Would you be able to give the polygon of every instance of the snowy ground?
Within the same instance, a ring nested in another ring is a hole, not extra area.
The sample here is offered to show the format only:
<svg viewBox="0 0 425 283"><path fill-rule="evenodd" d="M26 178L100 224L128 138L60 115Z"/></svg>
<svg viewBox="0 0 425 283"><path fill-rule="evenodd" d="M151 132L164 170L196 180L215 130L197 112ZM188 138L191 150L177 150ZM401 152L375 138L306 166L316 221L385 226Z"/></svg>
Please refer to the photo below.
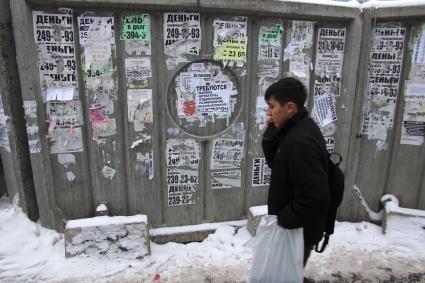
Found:
<svg viewBox="0 0 425 283"><path fill-rule="evenodd" d="M63 235L44 228L30 221L20 209L3 198L0 203L0 282L156 282L247 282L252 256L252 250L246 243L252 239L245 226L240 228L224 225L202 242L186 244L169 243L164 245L152 244L152 255L142 260L131 261L106 258L91 258L81 257L68 259L64 259L64 244ZM331 238L331 242L324 254L313 253L306 269L306 276L317 282L425 282L425 231L423 227L407 227L401 223L396 231L383 235L379 226L365 222L360 223L337 223L336 232Z"/></svg>

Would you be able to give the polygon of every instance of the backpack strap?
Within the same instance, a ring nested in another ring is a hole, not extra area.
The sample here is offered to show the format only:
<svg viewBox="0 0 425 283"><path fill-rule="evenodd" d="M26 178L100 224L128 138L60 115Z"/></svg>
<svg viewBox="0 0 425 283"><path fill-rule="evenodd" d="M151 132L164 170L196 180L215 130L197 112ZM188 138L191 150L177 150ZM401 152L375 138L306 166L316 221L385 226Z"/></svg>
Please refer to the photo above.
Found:
<svg viewBox="0 0 425 283"><path fill-rule="evenodd" d="M330 235L326 234L324 236L324 240L320 249L319 248L319 243L316 245L315 250L315 251L319 253L323 253L323 252L325 249L329 241L329 239Z"/></svg>

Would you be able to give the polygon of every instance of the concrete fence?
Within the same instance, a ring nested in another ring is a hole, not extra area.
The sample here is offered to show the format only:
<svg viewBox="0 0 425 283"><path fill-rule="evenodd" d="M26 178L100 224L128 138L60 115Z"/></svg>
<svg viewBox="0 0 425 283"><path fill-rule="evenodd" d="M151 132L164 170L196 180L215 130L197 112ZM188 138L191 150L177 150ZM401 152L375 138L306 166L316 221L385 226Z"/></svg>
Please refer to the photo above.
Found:
<svg viewBox="0 0 425 283"><path fill-rule="evenodd" d="M269 173L261 151L261 134L265 116L264 89L281 76L297 76L309 89L308 110L321 127L329 150L338 152L345 158L342 164L347 180L347 192L338 217L345 220L361 220L367 217L351 190L353 183L358 185L373 209L379 210L379 198L386 193L397 195L403 207L425 209L424 161L425 85L425 33L422 28L425 6L396 8L365 9L276 1L49 1L2 0L2 6L12 15L2 14L2 23L12 29L16 46L16 62L13 48L2 43L2 50L10 53L10 59L0 58L3 67L0 79L4 86L14 85L16 92L10 87L2 88L3 115L0 121L3 165L11 172L7 181L9 195L19 194L27 210L39 211L41 223L47 227L63 230L63 220L92 217L98 204L106 203L112 215L147 214L152 227L175 226L244 219L249 207L266 203Z"/></svg>

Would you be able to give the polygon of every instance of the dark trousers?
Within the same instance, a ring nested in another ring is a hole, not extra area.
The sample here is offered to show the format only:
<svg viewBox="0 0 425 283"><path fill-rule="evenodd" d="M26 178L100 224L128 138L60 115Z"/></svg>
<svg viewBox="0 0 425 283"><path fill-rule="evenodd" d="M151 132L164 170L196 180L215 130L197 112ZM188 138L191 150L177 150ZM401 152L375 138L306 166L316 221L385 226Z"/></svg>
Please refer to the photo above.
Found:
<svg viewBox="0 0 425 283"><path fill-rule="evenodd" d="M309 257L310 257L311 252L314 247L315 246L305 246L304 249L304 256L303 263L304 267L305 267ZM309 283L314 282L307 278L304 278L303 281L303 283Z"/></svg>
<svg viewBox="0 0 425 283"><path fill-rule="evenodd" d="M307 264L308 259L310 256L312 250L314 246L315 245L312 245L308 246L304 246L304 255L303 264L305 268L306 262Z"/></svg>

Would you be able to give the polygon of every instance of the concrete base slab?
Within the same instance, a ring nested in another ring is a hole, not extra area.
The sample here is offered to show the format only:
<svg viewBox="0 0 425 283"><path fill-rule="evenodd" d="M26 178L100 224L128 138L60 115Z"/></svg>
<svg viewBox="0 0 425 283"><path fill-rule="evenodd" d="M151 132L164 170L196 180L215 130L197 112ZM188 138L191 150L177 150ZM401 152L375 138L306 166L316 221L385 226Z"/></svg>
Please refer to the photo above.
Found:
<svg viewBox="0 0 425 283"><path fill-rule="evenodd" d="M420 210L400 207L398 199L392 195L385 195L380 199L384 206L384 212L383 216L382 227L383 233L396 232L398 231L405 232L407 228L413 232L411 233L418 234L425 229L425 210Z"/></svg>
<svg viewBox="0 0 425 283"><path fill-rule="evenodd" d="M246 220L241 220L239 221L220 222L212 223L206 223L197 225L193 225L173 227L168 227L151 229L149 233L151 241L158 244L164 244L170 242L182 243L195 242L199 242L204 240L210 234L214 233L219 226L224 225L228 225L236 227L241 227L247 224Z"/></svg>
<svg viewBox="0 0 425 283"><path fill-rule="evenodd" d="M263 206L250 207L248 213L248 224L247 228L251 235L254 236L256 235L256 231L261 219L261 217L268 214L268 209L267 205L263 205Z"/></svg>
<svg viewBox="0 0 425 283"><path fill-rule="evenodd" d="M147 217L144 215L136 215L134 216L116 216L114 217L104 216L68 221L65 230L65 254L66 258L84 254L88 256L95 255L99 255L117 258L140 259L147 255L150 255L150 251L149 230L147 226Z"/></svg>

